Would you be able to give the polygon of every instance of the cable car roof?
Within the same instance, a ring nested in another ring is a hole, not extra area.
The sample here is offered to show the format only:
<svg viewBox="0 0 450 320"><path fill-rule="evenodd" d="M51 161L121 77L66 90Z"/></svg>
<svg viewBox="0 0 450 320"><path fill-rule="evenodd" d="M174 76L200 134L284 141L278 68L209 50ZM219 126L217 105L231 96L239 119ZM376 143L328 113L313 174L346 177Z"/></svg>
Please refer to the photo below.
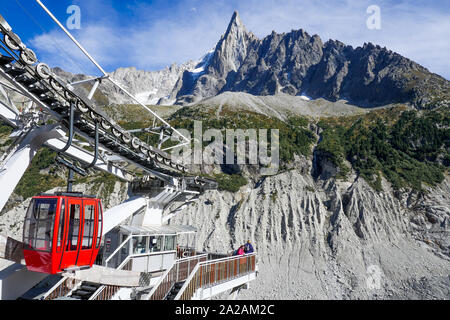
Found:
<svg viewBox="0 0 450 320"><path fill-rule="evenodd" d="M81 192L56 192L51 194L43 193L41 193L37 196L42 197L58 197L62 196L71 197L88 198L92 198L94 199L97 197L94 195L86 195Z"/></svg>
<svg viewBox="0 0 450 320"><path fill-rule="evenodd" d="M130 235L174 235L196 233L198 229L192 226L178 225L168 225L158 226L141 226L140 227L134 226L120 226L120 230L124 233Z"/></svg>

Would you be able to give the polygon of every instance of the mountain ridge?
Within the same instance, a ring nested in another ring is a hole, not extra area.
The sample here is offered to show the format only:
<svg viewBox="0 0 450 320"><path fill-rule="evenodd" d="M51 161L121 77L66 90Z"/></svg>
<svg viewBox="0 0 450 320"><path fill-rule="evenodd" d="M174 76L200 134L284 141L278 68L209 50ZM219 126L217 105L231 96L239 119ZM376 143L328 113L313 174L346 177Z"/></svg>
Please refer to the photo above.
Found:
<svg viewBox="0 0 450 320"><path fill-rule="evenodd" d="M260 40L246 29L242 23L237 12L235 12L225 33L217 44L212 60L205 73L194 81L186 81L177 95L177 102L182 103L198 101L227 91L244 92L256 95L272 95L281 92L293 95L308 95L314 99L323 98L333 101L346 99L357 105L371 107L394 103L410 103L419 108L427 108L432 104L449 105L450 89L449 81L438 75L432 73L419 64L392 51L369 42L359 47L354 48L337 40L328 40L324 44L318 35L311 36L302 29L280 34L274 32ZM183 79L188 78L189 71L184 71Z"/></svg>
<svg viewBox="0 0 450 320"><path fill-rule="evenodd" d="M415 62L397 53L369 42L355 48L340 41L331 39L325 42L317 35L310 35L302 29L280 34L274 31L262 39L255 36L242 22L237 11L235 11L225 33L221 37L214 48L197 61L191 61L181 64L174 64L159 71L145 71L134 68L119 68L111 73L112 77L123 84L145 104L174 105L187 105L216 96L227 91L248 93L257 96L265 96L283 93L295 96L306 95L313 99L323 98L333 102L343 100L360 107L373 107L396 103L408 103L419 109L450 106L450 82ZM135 103L119 93L116 89L104 82L100 87L101 97L99 104L118 104ZM57 68L59 75L68 80L88 78L87 76L69 74Z"/></svg>

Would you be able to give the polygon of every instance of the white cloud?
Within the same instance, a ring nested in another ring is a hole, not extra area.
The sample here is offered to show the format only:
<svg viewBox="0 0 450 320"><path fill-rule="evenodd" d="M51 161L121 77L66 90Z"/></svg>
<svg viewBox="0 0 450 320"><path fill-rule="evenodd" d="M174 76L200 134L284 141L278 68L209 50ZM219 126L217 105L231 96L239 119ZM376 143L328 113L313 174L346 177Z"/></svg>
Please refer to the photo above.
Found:
<svg viewBox="0 0 450 320"><path fill-rule="evenodd" d="M182 63L192 59L196 60L215 45L225 30L234 10L238 10L242 20L248 29L261 38L269 34L273 30L280 33L302 28L310 34L318 34L324 42L331 38L355 46L359 46L369 41L397 52L425 66L431 71L450 79L450 42L445 39L450 39L450 21L447 14L436 9L400 2L395 4L388 1L364 1L356 3L351 1L286 0L281 1L265 0L256 0L219 2L184 0L170 10L156 9L150 5L142 4L134 8L136 22L123 25L117 17L118 13L111 13L115 19L84 20L82 28L74 34L86 48L106 69L111 71L120 66L136 66L137 68L150 70L159 69L174 62ZM38 49L41 59L70 71L80 69L92 73L95 69L83 59L78 49L74 48L61 32L52 31L32 39L32 45ZM381 9L381 30L370 30L366 27L367 7L375 2ZM63 49L56 54L51 46L55 40ZM77 66L73 60L79 61Z"/></svg>
<svg viewBox="0 0 450 320"><path fill-rule="evenodd" d="M52 31L38 36L31 40L31 46L38 49L39 59L47 63L52 67L58 66L68 71L78 73L99 74L96 68L73 42L61 31L57 30ZM106 27L97 25L91 25L76 32L76 38L93 57L96 61L105 66L114 65L119 61L126 55L121 55L120 47L123 42L121 38L112 32L112 30Z"/></svg>

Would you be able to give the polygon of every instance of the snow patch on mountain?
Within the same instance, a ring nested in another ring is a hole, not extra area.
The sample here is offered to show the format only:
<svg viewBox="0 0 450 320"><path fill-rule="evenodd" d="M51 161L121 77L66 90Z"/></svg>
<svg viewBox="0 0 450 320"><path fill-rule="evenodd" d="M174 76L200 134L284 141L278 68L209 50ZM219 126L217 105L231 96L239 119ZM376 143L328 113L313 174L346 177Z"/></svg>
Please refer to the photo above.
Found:
<svg viewBox="0 0 450 320"><path fill-rule="evenodd" d="M215 50L213 49L211 49L208 53L203 56L196 67L195 68L191 73L194 78L197 78L203 74L209 65Z"/></svg>

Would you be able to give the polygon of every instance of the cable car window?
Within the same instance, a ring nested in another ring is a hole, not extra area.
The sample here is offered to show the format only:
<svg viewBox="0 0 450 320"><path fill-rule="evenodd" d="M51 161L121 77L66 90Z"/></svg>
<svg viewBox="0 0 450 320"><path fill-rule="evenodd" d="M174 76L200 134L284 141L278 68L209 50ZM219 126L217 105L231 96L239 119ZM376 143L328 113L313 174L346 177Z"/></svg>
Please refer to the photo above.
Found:
<svg viewBox="0 0 450 320"><path fill-rule="evenodd" d="M62 200L62 201L60 214L58 228L57 249L58 253L61 250L62 246L64 233L65 221L65 199Z"/></svg>
<svg viewBox="0 0 450 320"><path fill-rule="evenodd" d="M25 246L25 249L32 250L47 251L47 252L51 251L52 246L54 218L55 216L58 199L41 199L37 198L32 200L27 212L24 224L24 233L23 237Z"/></svg>
<svg viewBox="0 0 450 320"><path fill-rule="evenodd" d="M82 249L88 249L92 248L92 244L94 232L95 214L95 206L93 205L85 205L84 208L84 221L83 236Z"/></svg>
<svg viewBox="0 0 450 320"><path fill-rule="evenodd" d="M97 248L100 246L102 233L102 210L100 201L98 201L98 223L96 248Z"/></svg>
<svg viewBox="0 0 450 320"><path fill-rule="evenodd" d="M68 237L66 250L68 251L72 251L77 250L78 241L78 237L80 224L80 205L78 204L71 204L70 207L70 216L68 232Z"/></svg>

